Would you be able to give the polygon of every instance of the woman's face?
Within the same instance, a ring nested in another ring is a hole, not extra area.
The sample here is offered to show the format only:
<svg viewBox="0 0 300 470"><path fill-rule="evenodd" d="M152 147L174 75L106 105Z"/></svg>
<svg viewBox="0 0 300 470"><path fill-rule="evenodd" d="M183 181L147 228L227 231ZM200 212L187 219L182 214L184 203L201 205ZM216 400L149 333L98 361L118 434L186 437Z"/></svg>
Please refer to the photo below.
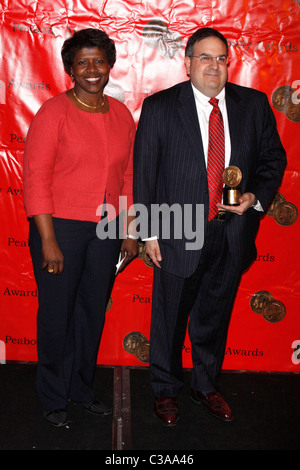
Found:
<svg viewBox="0 0 300 470"><path fill-rule="evenodd" d="M107 59L105 51L100 49L97 46L92 48L82 48L76 53L71 70L75 83L76 89L80 89L85 92L94 94L102 92L109 79L110 66Z"/></svg>

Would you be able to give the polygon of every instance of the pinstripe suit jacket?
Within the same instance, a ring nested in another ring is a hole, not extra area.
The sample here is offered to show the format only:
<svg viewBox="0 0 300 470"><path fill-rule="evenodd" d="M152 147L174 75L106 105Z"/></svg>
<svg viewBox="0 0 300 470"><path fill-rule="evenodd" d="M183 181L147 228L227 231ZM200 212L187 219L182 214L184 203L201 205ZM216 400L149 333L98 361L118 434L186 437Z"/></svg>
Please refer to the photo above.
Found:
<svg viewBox="0 0 300 470"><path fill-rule="evenodd" d="M188 277L196 270L201 250L186 250L186 240L184 227L182 239L168 239L164 239L160 233L153 233L154 222L151 218L151 204L179 204L182 208L186 203L195 210L196 204L203 204L205 209L203 224L207 225L209 195L203 147L194 96L190 81L186 81L150 96L144 100L136 136L134 154L134 202L145 205L148 209L149 217L149 233L142 232L144 237L158 235L163 260L162 268L171 273L183 277ZM275 118L265 94L256 90L226 83L226 99L231 141L231 155L230 164L240 167L243 176L241 187L243 193L248 191L254 193L264 209L267 209L281 181L286 163L286 156L277 131ZM248 267L256 255L255 239L259 226L261 214L251 208L241 216L230 213L226 214L225 228L232 256L242 270ZM193 225L196 216L193 211Z"/></svg>

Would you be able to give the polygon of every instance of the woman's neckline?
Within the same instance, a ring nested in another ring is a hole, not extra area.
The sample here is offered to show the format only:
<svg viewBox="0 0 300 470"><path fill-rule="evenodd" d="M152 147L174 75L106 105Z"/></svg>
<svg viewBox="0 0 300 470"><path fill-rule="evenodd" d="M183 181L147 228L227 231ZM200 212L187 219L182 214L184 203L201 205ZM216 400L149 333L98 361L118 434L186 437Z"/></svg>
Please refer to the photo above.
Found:
<svg viewBox="0 0 300 470"><path fill-rule="evenodd" d="M76 105L76 103L73 92L73 89L68 89L70 90L65 91L66 98L73 107L79 111L84 113L87 114L91 114L104 115L108 113L110 109L110 104L108 95L104 95L108 108L105 112L102 108L99 108L99 111L91 109L84 109L84 106L80 107Z"/></svg>

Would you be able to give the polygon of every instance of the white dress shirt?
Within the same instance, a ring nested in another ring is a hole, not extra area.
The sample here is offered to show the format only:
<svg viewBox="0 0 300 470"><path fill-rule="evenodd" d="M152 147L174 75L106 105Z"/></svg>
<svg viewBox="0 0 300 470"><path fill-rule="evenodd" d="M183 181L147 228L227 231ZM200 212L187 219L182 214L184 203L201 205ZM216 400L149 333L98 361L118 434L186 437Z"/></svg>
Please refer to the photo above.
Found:
<svg viewBox="0 0 300 470"><path fill-rule="evenodd" d="M207 166L208 148L209 117L212 110L212 106L209 102L209 98L203 94L192 84L192 88L194 93L198 117L201 133L206 166ZM230 134L227 111L226 105L225 92L225 88L223 88L221 92L215 97L219 100L218 105L220 109L222 115L224 127L225 147L225 168L229 166L231 153L231 145ZM257 201L254 207L256 210L263 211L261 204Z"/></svg>
<svg viewBox="0 0 300 470"><path fill-rule="evenodd" d="M209 98L201 93L201 92L192 85L192 88L194 93L198 117L201 133L206 164L207 166L208 146L209 117L213 107L209 102ZM216 98L220 101L218 104L222 115L224 126L225 148L225 166L226 168L229 164L231 152L231 145L229 128L227 112L225 98L225 90L224 88Z"/></svg>

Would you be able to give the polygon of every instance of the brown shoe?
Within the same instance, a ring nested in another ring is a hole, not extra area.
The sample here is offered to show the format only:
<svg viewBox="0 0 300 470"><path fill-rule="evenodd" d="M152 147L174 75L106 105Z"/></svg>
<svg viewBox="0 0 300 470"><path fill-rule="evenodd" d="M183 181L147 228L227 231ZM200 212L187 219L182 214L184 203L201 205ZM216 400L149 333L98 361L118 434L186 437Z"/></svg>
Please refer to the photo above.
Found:
<svg viewBox="0 0 300 470"><path fill-rule="evenodd" d="M176 401L176 397L159 397L155 399L154 414L163 424L169 426L173 426L177 423L178 419L178 406Z"/></svg>
<svg viewBox="0 0 300 470"><path fill-rule="evenodd" d="M233 417L232 411L228 405L218 392L211 392L205 395L197 391L192 389L191 392L191 397L193 401L197 404L201 404L202 403L206 405L209 411L209 413L216 417L220 418L226 421L232 421Z"/></svg>

